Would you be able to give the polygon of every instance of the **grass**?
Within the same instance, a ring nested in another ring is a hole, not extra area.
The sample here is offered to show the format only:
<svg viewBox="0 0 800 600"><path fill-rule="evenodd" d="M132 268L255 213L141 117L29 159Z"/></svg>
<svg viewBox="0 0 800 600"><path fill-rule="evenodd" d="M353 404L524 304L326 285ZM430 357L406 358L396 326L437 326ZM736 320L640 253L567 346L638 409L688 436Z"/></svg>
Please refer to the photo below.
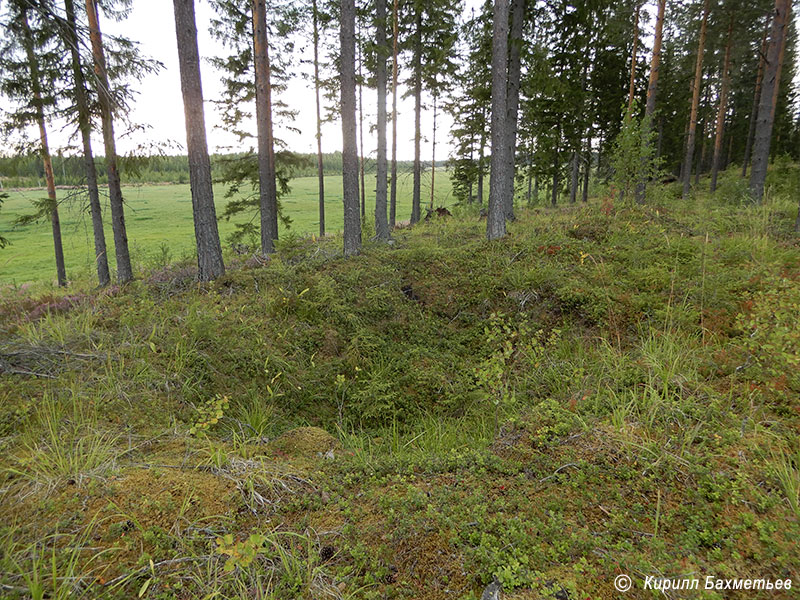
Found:
<svg viewBox="0 0 800 600"><path fill-rule="evenodd" d="M758 208L738 202L735 168L722 176L719 193L682 201L677 187L654 188L646 206L608 202L601 196L584 205L521 208L507 238L489 243L476 208L456 208L454 216L395 231L393 247L367 241L360 256L344 260L339 237L286 239L276 257L262 266L234 259L225 278L198 287L184 265L166 265L119 290L88 293L6 289L0 293L0 358L17 371L0 375L0 586L9 598L46 597L185 599L244 598L477 599L490 580L499 579L505 599L616 597L613 580L623 572L634 580L630 597L647 598L646 576L791 579L800 569L798 554L800 344L795 325L800 292L800 246L794 233L796 165L775 165L768 204ZM796 597L796 583L771 597ZM703 598L738 597L710 590Z"/></svg>
<svg viewBox="0 0 800 600"><path fill-rule="evenodd" d="M123 191L126 202L126 224L134 267L141 271L163 266L194 254L194 237L189 184L126 186ZM13 243L0 255L0 284L21 284L31 282L52 282L55 272L50 224L45 221L24 226L13 226L14 219L31 211L30 202L46 192L39 190L11 191L0 213L0 231ZM93 277L94 247L90 220L83 195L71 190L58 190L61 199L60 214L66 263L69 277L76 279ZM281 199L284 213L292 220L291 230L280 224L281 236L290 232L300 235L318 233L318 180L312 176L292 180L290 193ZM342 197L340 176L327 176L325 180L326 190L326 229L334 234L342 228ZM397 221L409 220L411 208L411 174L399 174ZM452 205L450 178L440 176L437 180L436 205ZM109 249L110 267L114 269L113 237L110 225L110 213L106 201L104 209L106 243ZM233 220L220 222L220 234L223 241L235 230L235 224L249 221L252 216L240 216ZM215 185L216 210L220 215L227 201L224 197L225 186ZM367 207L374 207L374 175L367 175ZM423 203L429 199L429 183L423 186ZM368 208L368 216L371 221L373 208Z"/></svg>

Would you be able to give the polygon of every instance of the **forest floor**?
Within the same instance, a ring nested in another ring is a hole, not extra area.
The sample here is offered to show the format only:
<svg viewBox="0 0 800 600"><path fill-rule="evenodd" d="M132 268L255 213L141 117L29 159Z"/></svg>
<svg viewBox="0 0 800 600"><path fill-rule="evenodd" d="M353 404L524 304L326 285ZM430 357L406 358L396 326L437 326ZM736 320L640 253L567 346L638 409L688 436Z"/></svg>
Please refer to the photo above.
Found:
<svg viewBox="0 0 800 600"><path fill-rule="evenodd" d="M507 239L487 243L476 208L396 231L391 247L367 243L361 256L343 260L338 237L290 240L266 263L238 258L220 281L198 286L190 264L167 265L119 290L41 293L6 288L0 298L0 594L7 598L476 599L495 576L505 588L501 598L798 598L800 563L800 238L793 232L800 168L784 164L770 172L771 192L761 207L741 202L745 185L728 172L717 195L681 202L674 187L655 188L644 207L598 198L584 205L521 209ZM793 580L789 591L702 590L707 577ZM644 590L648 576L701 580L697 592ZM618 595L613 582L622 574L631 577L633 589Z"/></svg>

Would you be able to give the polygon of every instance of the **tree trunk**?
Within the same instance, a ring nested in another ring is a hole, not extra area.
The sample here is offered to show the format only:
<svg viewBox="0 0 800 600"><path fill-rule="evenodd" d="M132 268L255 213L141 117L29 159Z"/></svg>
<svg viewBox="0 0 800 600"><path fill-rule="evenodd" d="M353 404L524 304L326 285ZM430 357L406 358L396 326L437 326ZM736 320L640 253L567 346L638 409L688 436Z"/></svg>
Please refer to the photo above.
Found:
<svg viewBox="0 0 800 600"><path fill-rule="evenodd" d="M539 176L538 174L534 174L534 186L533 197L535 202L538 203L539 193Z"/></svg>
<svg viewBox="0 0 800 600"><path fill-rule="evenodd" d="M392 146L391 169L391 182L389 216L389 223L390 229L394 229L396 225L397 187L397 122L398 114L397 110L398 96L398 70L399 36L399 8L398 4L399 0L393 0L393 52L392 75Z"/></svg>
<svg viewBox="0 0 800 600"><path fill-rule="evenodd" d="M791 0L775 0L775 11L766 62L766 69L762 87L753 147L752 167L750 182L750 191L754 200L760 203L763 198L774 118L773 106L774 102L774 96L778 94L778 82L780 66L780 59L783 43L788 25L789 14L791 9Z"/></svg>
<svg viewBox="0 0 800 600"><path fill-rule="evenodd" d="M484 196L484 163L485 159L484 155L485 149L485 137L482 133L480 144L478 162L477 187L477 198L479 206L483 206Z"/></svg>
<svg viewBox="0 0 800 600"><path fill-rule="evenodd" d="M359 132L359 141L358 143L360 152L359 157L360 189L360 199L361 221L365 220L366 214L365 181L365 160L364 137L363 100L363 95L362 91L363 85L363 76L362 69L363 65L360 34L357 36L358 52L358 100Z"/></svg>
<svg viewBox="0 0 800 600"><path fill-rule="evenodd" d="M571 161L571 169L570 192L570 203L574 203L577 201L577 197L579 177L579 155L577 151L573 151Z"/></svg>
<svg viewBox="0 0 800 600"><path fill-rule="evenodd" d="M724 128L725 116L727 108L727 102L730 83L730 64L734 18L731 14L727 36L720 94L716 123L714 151L712 162L710 190L712 194L716 192L718 173L720 166Z"/></svg>
<svg viewBox="0 0 800 600"><path fill-rule="evenodd" d="M690 112L689 125L684 162L684 169L682 177L683 191L683 198L688 199L691 186L691 177L696 139L696 132L698 116L698 111L702 79L702 69L710 0L705 0L701 25L699 35L697 56L695 63L695 73L692 88L692 102Z"/></svg>
<svg viewBox="0 0 800 600"><path fill-rule="evenodd" d="M93 153L91 139L91 117L85 82L79 50L79 41L76 15L74 5L74 0L65 0L65 10L68 28L67 33L71 57L73 77L75 86L75 98L78 115L78 123L83 145L83 151L91 218L93 228L96 263L99 285L103 287L110 283L110 276L96 168Z"/></svg>
<svg viewBox="0 0 800 600"><path fill-rule="evenodd" d="M584 164L583 179L582 202L588 202L588 190L590 181L591 159L591 132L586 141L586 150Z"/></svg>
<svg viewBox="0 0 800 600"><path fill-rule="evenodd" d="M432 211L434 207L435 177L436 164L435 160L436 154L436 138L437 116L437 98L434 94L433 103L433 120L432 143L432 155L431 178L430 201L430 210Z"/></svg>
<svg viewBox="0 0 800 600"><path fill-rule="evenodd" d="M418 8L416 18L416 25L414 49L414 85L415 119L414 149L413 180L411 224L419 223L421 207L421 147L422 71L422 10Z"/></svg>
<svg viewBox="0 0 800 600"><path fill-rule="evenodd" d="M67 281L58 207L52 161L50 154L38 63L34 50L34 43L27 16L27 8L21 8L21 15L22 25L24 29L24 44L30 75L34 109L40 136L40 153L43 163L49 204L48 209L51 221L57 272L58 285L62 287L67 286Z"/></svg>
<svg viewBox="0 0 800 600"><path fill-rule="evenodd" d="M275 165L271 91L271 79L266 20L266 7L265 0L253 0L253 22L256 93L256 117L258 137L258 164L260 187L261 247L263 255L267 255L275 251L274 243L278 238L276 166Z"/></svg>
<svg viewBox="0 0 800 600"><path fill-rule="evenodd" d="M389 238L389 225L387 219L387 180L386 123L387 119L386 108L386 86L387 82L386 61L387 42L386 37L386 0L376 0L376 25L377 29L376 42L377 63L376 68L377 105L377 151L375 220L376 236L378 240L386 242Z"/></svg>
<svg viewBox="0 0 800 600"><path fill-rule="evenodd" d="M209 281L217 278L225 272L218 230L212 184L211 167L207 144L203 100L194 0L173 0L174 8L181 84L185 113L188 158L199 275L200 281Z"/></svg>
<svg viewBox="0 0 800 600"><path fill-rule="evenodd" d="M551 196L551 203L553 207L557 207L559 192L559 184L560 186L559 178L560 172L559 150L557 146L555 150ZM559 129L559 138L560 136L560 127Z"/></svg>
<svg viewBox="0 0 800 600"><path fill-rule="evenodd" d="M511 9L511 18L509 50L507 94L507 114L506 121L508 144L506 151L506 156L510 163L507 168L504 199L505 203L505 219L514 221L514 208L516 142L518 123L521 68L521 51L523 44L523 30L525 14L526 0L512 0Z"/></svg>
<svg viewBox="0 0 800 600"><path fill-rule="evenodd" d="M635 80L637 60L638 41L639 33L639 19L641 6L638 0L635 8L633 42L630 77L628 102L627 109L627 113L630 114L632 108L635 92Z"/></svg>
<svg viewBox="0 0 800 600"><path fill-rule="evenodd" d="M345 257L359 253L361 246L361 228L359 210L358 181L359 171L357 144L355 51L355 7L354 0L341 0L340 38L341 50L340 68L341 96L340 102L343 139L342 161L343 165L343 204L344 216L343 243Z"/></svg>
<svg viewBox="0 0 800 600"><path fill-rule="evenodd" d="M766 22L760 50L760 55L752 106L749 122L749 128L746 143L742 169L742 177L746 177L751 155L752 145L755 132L762 83L766 60L768 37L771 15L767 15Z"/></svg>
<svg viewBox="0 0 800 600"><path fill-rule="evenodd" d="M655 111L659 76L660 72L661 50L663 35L663 28L666 0L658 0L658 11L655 29L653 51L650 68L650 74L645 111L645 118L642 129L643 138L642 143L645 146L650 144L650 133L652 117ZM637 203L643 204L645 200L647 181L644 177L637 186L635 196Z"/></svg>
<svg viewBox="0 0 800 600"><path fill-rule="evenodd" d="M314 65L314 77L316 108L316 129L317 151L318 190L319 200L319 232L320 236L324 236L326 231L325 220L325 205L324 172L322 146L322 137L321 126L322 122L321 115L319 64L319 20L317 0L312 0L313 39Z"/></svg>
<svg viewBox="0 0 800 600"><path fill-rule="evenodd" d="M489 207L487 222L487 239L492 240L504 237L506 233L506 223L505 212L508 174L507 170L509 166L507 153L509 146L507 137L509 130L507 125L508 59L509 0L494 0L492 55L492 76L491 153Z"/></svg>
<svg viewBox="0 0 800 600"><path fill-rule="evenodd" d="M117 279L121 285L133 280L133 273L129 250L124 214L124 203L118 169L112 110L112 102L101 33L95 0L86 0L86 8L89 25L95 73L97 78L98 98L101 112L110 205L112 216L112 227L115 243L115 253L117 265Z"/></svg>

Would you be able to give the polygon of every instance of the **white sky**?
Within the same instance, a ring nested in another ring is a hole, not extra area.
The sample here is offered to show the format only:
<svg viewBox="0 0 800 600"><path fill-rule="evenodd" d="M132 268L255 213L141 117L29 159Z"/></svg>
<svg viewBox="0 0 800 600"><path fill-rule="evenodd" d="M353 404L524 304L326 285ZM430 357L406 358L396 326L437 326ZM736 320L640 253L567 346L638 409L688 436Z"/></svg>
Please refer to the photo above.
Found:
<svg viewBox="0 0 800 600"><path fill-rule="evenodd" d="M124 153L143 141L178 141L184 147L186 136L179 76L173 8L169 0L135 0L133 11L128 19L120 23L104 20L100 26L109 33L118 33L140 42L142 53L163 63L165 67L156 75L150 75L135 87L140 93L133 103L131 121L148 125L152 128L144 137L140 133L129 140L118 140L119 152ZM220 129L220 113L212 100L221 98L223 90L219 74L206 59L226 53L224 47L210 35L209 29L214 12L206 0L196 0L196 12L207 127L210 151L224 151L227 145L243 150L235 137ZM288 144L289 149L299 152L316 153L315 124L315 98L311 79L302 77L300 73L307 70L311 73L312 66L296 60L297 73L281 97L298 115L292 126L301 130L300 134L278 127L275 134ZM400 100L398 110L398 158L413 159L413 99ZM363 91L365 128L364 141L368 156L375 156L376 137L370 131L370 124L375 124L377 103L375 91L365 87ZM440 111L437 120L437 160L449 156L449 131L452 120ZM341 150L341 124L336 121L322 124L323 152ZM432 124L432 111L423 111L422 124L423 135L422 156L430 161L431 143L424 138L430 136ZM313 56L310 46L300 58L309 62ZM391 111L391 95L387 100L387 109ZM255 123L246 128L255 132ZM401 86L400 95L405 91Z"/></svg>

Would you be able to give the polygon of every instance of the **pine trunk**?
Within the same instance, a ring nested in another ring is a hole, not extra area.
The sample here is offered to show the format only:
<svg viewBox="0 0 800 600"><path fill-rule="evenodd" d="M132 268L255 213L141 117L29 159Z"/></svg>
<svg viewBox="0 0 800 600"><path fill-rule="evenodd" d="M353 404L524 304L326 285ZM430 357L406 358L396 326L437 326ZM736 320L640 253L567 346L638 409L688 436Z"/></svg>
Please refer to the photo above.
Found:
<svg viewBox="0 0 800 600"><path fill-rule="evenodd" d="M639 29L639 19L641 6L637 0L634 18L633 43L630 75L629 92L627 111L630 114L632 107L635 94L635 80L637 60Z"/></svg>
<svg viewBox="0 0 800 600"><path fill-rule="evenodd" d="M377 58L376 71L377 103L377 137L376 188L375 219L376 236L378 240L385 241L389 240L389 226L387 218L387 169L386 126L387 122L386 105L386 90L387 84L386 55L387 44L386 35L386 0L376 0L376 42L377 46L376 51Z"/></svg>
<svg viewBox="0 0 800 600"><path fill-rule="evenodd" d="M85 82L79 50L79 41L76 15L74 5L74 0L65 0L65 10L73 76L75 87L75 100L78 113L78 123L83 145L83 153L95 247L96 263L99 285L103 287L110 283L110 276L100 200L98 181L91 140L91 117Z"/></svg>
<svg viewBox="0 0 800 600"><path fill-rule="evenodd" d="M340 102L343 137L342 164L343 182L343 208L344 216L343 243L345 257L359 253L361 246L361 228L359 210L359 187L358 183L359 171L357 144L356 101L355 46L355 7L354 0L341 0L340 38L341 50L340 68L341 98Z"/></svg>
<svg viewBox="0 0 800 600"><path fill-rule="evenodd" d="M133 280L133 273L129 250L124 214L124 203L118 169L112 109L112 101L103 45L96 4L96 0L86 0L86 8L89 24L95 74L97 78L98 98L101 112L110 207L112 215L112 227L115 243L115 253L117 265L117 280L121 285Z"/></svg>
<svg viewBox="0 0 800 600"><path fill-rule="evenodd" d="M421 129L422 91L422 10L418 8L416 18L416 25L414 49L414 85L415 119L413 179L411 225L420 221L421 201Z"/></svg>
<svg viewBox="0 0 800 600"><path fill-rule="evenodd" d="M587 137L586 144L586 150L584 162L583 180L582 201L584 203L588 202L588 192L590 180L591 160L591 134Z"/></svg>
<svg viewBox="0 0 800 600"><path fill-rule="evenodd" d="M396 225L397 187L397 123L398 113L397 109L398 97L398 65L399 43L399 8L398 4L399 0L393 0L393 52L392 75L392 141L390 207L389 208L389 228L393 230Z"/></svg>
<svg viewBox="0 0 800 600"><path fill-rule="evenodd" d="M573 151L572 155L571 164L570 196L570 202L574 204L577 200L579 177L579 155L577 151Z"/></svg>
<svg viewBox="0 0 800 600"><path fill-rule="evenodd" d="M710 190L712 194L716 191L718 175L721 160L725 118L725 114L727 110L727 103L730 84L730 65L733 29L734 22L732 14L729 24L723 67L721 88L716 123L714 151L712 162Z"/></svg>
<svg viewBox="0 0 800 600"><path fill-rule="evenodd" d="M642 141L643 146L647 146L651 143L650 136L651 123L655 110L659 76L660 72L661 50L663 35L663 28L666 0L658 0L658 11L655 29L653 51L650 68L650 74L645 111L645 118L642 129L643 140ZM644 204L645 198L647 181L644 177L637 186L635 194L636 202L640 204Z"/></svg>
<svg viewBox="0 0 800 600"><path fill-rule="evenodd" d="M173 0L180 71L181 87L184 105L191 193L199 273L200 281L209 281L217 278L225 272L220 242L213 193L210 158L208 152L196 24L194 0Z"/></svg>
<svg viewBox="0 0 800 600"><path fill-rule="evenodd" d="M512 0L511 9L511 23L510 30L507 95L507 112L506 121L508 144L506 151L506 156L509 161L507 177L505 184L505 218L512 221L515 219L514 208L516 141L518 124L519 101L521 69L521 51L523 44L523 34L526 0Z"/></svg>
<svg viewBox="0 0 800 600"><path fill-rule="evenodd" d="M791 8L791 0L775 0L775 11L766 62L766 68L761 93L753 147L752 166L750 182L750 191L753 198L756 202L761 202L763 198L774 118L774 96L778 94L778 83L783 42L787 32L789 15Z"/></svg>
<svg viewBox="0 0 800 600"><path fill-rule="evenodd" d="M683 198L687 200L691 187L691 178L696 140L696 133L702 78L702 69L710 0L705 0L703 9L703 13L699 36L694 78L692 88L692 101L691 105L683 173L682 172Z"/></svg>
<svg viewBox="0 0 800 600"><path fill-rule="evenodd" d="M57 281L59 286L63 287L67 285L67 281L56 190L51 157L49 147L38 63L34 50L34 43L27 16L27 8L22 8L21 13L22 23L24 30L24 44L30 74L33 105L40 136L40 153L43 163L49 204L48 209L51 221L57 272Z"/></svg>
<svg viewBox="0 0 800 600"><path fill-rule="evenodd" d="M771 15L768 15L760 49L760 55L752 106L749 122L749 128L746 143L742 169L742 177L746 177L751 155L753 141L755 132L763 76L765 68L769 28Z"/></svg>
<svg viewBox="0 0 800 600"><path fill-rule="evenodd" d="M359 156L359 165L360 183L359 187L360 195L360 201L361 221L365 220L366 214L365 179L365 161L364 138L363 98L363 77L362 68L363 64L361 46L361 39L359 34L356 39L358 46L358 116L359 122L358 126L359 132L359 140L358 144Z"/></svg>
<svg viewBox="0 0 800 600"><path fill-rule="evenodd" d="M432 142L432 154L431 177L430 202L429 207L432 212L434 206L435 181L436 161L436 138L437 116L437 97L434 95L433 104L433 119Z"/></svg>
<svg viewBox="0 0 800 600"><path fill-rule="evenodd" d="M320 91L319 62L319 18L317 0L312 0L313 39L314 65L314 77L316 108L316 129L317 151L318 192L319 214L319 232L320 236L324 236L326 231L325 220L325 191L321 124L322 126Z"/></svg>
<svg viewBox="0 0 800 600"><path fill-rule="evenodd" d="M261 250L265 256L275 251L275 242L278 238L277 191L272 114L271 81L266 19L266 7L265 0L253 0L253 22L256 93L256 118L258 137L258 164L260 191Z"/></svg>
<svg viewBox="0 0 800 600"><path fill-rule="evenodd" d="M506 233L506 221L505 214L508 171L509 166L507 152L509 145L507 137L509 132L507 124L508 57L509 0L494 0L493 21L492 68L491 158L490 175L489 209L487 221L487 239L492 240L504 237Z"/></svg>

